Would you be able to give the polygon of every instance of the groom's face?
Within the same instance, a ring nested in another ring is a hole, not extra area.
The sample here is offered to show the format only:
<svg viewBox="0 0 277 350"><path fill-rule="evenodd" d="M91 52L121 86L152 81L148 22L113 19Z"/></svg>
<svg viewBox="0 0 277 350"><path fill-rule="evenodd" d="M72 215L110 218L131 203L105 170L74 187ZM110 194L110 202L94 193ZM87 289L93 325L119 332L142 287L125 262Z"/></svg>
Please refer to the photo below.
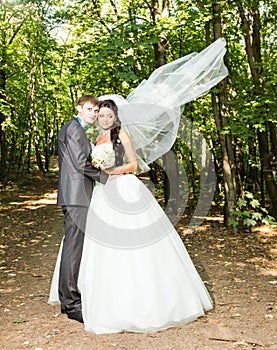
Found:
<svg viewBox="0 0 277 350"><path fill-rule="evenodd" d="M77 106L78 114L86 124L91 125L96 120L98 113L99 108L95 105L90 102L87 102L82 105L83 106L79 105Z"/></svg>

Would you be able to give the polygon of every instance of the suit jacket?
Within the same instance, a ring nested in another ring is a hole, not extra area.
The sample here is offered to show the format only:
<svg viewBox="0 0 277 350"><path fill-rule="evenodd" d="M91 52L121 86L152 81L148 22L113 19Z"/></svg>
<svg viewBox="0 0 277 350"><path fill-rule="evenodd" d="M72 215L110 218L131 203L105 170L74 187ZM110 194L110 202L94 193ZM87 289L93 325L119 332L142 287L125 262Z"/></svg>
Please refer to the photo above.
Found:
<svg viewBox="0 0 277 350"><path fill-rule="evenodd" d="M70 121L65 124L61 129L58 136L59 175L58 194L57 204L63 206L89 206L95 181L105 184L109 176L109 175L91 165L90 161L91 145L87 137L83 128L75 116Z"/></svg>

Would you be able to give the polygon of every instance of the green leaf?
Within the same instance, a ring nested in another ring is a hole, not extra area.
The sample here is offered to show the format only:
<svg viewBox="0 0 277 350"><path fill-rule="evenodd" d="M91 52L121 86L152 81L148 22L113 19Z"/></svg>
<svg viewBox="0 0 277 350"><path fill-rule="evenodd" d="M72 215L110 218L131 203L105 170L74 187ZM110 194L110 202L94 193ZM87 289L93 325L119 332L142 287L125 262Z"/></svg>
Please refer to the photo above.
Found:
<svg viewBox="0 0 277 350"><path fill-rule="evenodd" d="M245 197L251 199L253 199L254 196L253 195L251 192L246 191L245 193Z"/></svg>
<svg viewBox="0 0 277 350"><path fill-rule="evenodd" d="M275 218L269 215L267 215L262 221L263 223L270 224L276 224L276 222Z"/></svg>
<svg viewBox="0 0 277 350"><path fill-rule="evenodd" d="M250 217L251 213L248 211L244 210L242 213L242 215L246 217Z"/></svg>
<svg viewBox="0 0 277 350"><path fill-rule="evenodd" d="M241 197L237 202L237 204L239 208L243 207L247 205L247 201L245 199L241 199Z"/></svg>
<svg viewBox="0 0 277 350"><path fill-rule="evenodd" d="M246 218L245 220L244 218L243 224L249 227L250 226L254 226L258 223L256 221L252 219Z"/></svg>
<svg viewBox="0 0 277 350"><path fill-rule="evenodd" d="M250 202L250 204L252 208L256 208L260 206L260 204L258 200L254 199L253 198Z"/></svg>
<svg viewBox="0 0 277 350"><path fill-rule="evenodd" d="M263 213L268 214L268 212L265 208L261 207L260 209Z"/></svg>
<svg viewBox="0 0 277 350"><path fill-rule="evenodd" d="M238 222L232 219L229 219L228 221L229 225L234 226L232 227L237 227L238 226Z"/></svg>
<svg viewBox="0 0 277 350"><path fill-rule="evenodd" d="M239 211L234 211L234 215L238 217L238 218L242 218L240 217L244 216L243 212Z"/></svg>
<svg viewBox="0 0 277 350"><path fill-rule="evenodd" d="M25 323L30 321L27 319L21 318L17 318L15 319L11 322L16 323Z"/></svg>
<svg viewBox="0 0 277 350"><path fill-rule="evenodd" d="M260 221L263 223L267 225L269 224L269 222L267 218L264 218Z"/></svg>
<svg viewBox="0 0 277 350"><path fill-rule="evenodd" d="M251 216L253 220L262 220L262 214L257 212L253 212Z"/></svg>

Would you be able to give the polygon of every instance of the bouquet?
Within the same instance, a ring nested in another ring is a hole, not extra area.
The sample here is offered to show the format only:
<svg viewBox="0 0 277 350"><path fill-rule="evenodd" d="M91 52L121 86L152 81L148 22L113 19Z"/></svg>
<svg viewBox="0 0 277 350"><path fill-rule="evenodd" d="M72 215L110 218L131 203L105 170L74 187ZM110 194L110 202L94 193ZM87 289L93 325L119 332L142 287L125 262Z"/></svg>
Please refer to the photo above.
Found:
<svg viewBox="0 0 277 350"><path fill-rule="evenodd" d="M115 162L115 154L113 149L112 144L104 143L93 148L91 154L91 163L94 167L102 169L106 169L114 166Z"/></svg>

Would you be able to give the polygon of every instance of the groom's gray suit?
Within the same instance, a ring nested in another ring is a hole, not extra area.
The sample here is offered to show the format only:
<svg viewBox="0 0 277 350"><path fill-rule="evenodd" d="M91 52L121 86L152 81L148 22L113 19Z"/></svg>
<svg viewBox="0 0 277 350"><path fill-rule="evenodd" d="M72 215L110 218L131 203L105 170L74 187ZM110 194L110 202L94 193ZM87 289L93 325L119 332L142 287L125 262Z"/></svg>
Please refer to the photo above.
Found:
<svg viewBox="0 0 277 350"><path fill-rule="evenodd" d="M81 311L81 297L77 287L78 276L83 246L85 226L87 213L90 202L95 181L106 183L109 175L91 165L90 160L91 145L87 137L83 128L75 116L70 121L63 126L59 133L58 138L59 174L58 195L57 204L63 207L64 219L64 233L63 248L61 258L59 284L59 296L61 303L62 312L67 313L69 317L75 313Z"/></svg>

